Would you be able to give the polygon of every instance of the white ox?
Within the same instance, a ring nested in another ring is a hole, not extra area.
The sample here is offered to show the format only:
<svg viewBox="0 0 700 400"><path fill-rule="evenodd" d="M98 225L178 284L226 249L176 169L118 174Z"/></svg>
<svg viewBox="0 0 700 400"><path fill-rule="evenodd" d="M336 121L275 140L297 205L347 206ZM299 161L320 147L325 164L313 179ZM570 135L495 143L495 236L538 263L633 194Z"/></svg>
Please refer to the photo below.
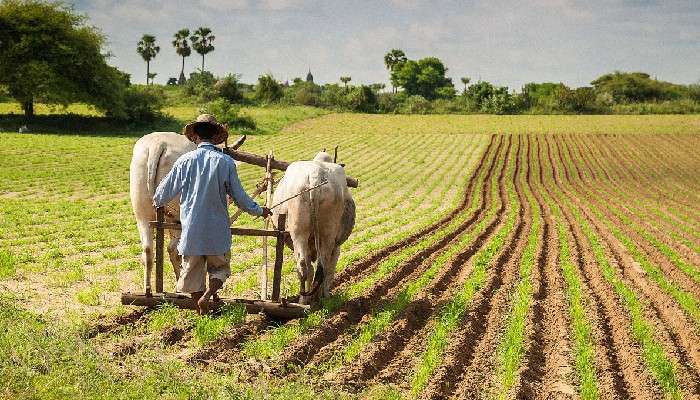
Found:
<svg viewBox="0 0 700 400"><path fill-rule="evenodd" d="M142 259L145 269L145 276L144 281L145 287L150 287L150 278L154 257L153 237L149 222L156 219L156 214L152 199L159 183L169 172L177 159L183 154L196 149L196 145L189 140L183 135L171 132L155 132L144 136L137 141L134 147L130 168L130 194L133 210L136 218L142 246ZM177 249L181 231L170 231L171 239L167 249L176 277L179 277L181 262ZM179 196L166 206L166 222L179 222Z"/></svg>
<svg viewBox="0 0 700 400"><path fill-rule="evenodd" d="M273 221L277 227L279 214L286 214L286 230L290 232L291 244L287 243L294 251L300 283L300 303L306 304L313 300L320 294L324 297L329 297L340 252L339 246L348 238L354 226L355 218L355 205L347 185L345 172L342 166L333 162L329 154L321 152L311 161L298 161L290 164L274 193L273 204L277 204L283 200L321 184L326 180L327 183L320 186L292 199L273 210ZM318 262L315 274L312 262Z"/></svg>

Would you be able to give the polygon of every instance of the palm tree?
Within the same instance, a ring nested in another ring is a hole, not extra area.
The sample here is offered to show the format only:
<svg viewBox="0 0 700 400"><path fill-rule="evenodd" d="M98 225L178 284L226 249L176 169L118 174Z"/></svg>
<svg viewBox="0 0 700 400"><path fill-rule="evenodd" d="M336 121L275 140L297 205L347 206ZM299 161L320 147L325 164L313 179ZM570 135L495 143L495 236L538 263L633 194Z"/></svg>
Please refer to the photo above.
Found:
<svg viewBox="0 0 700 400"><path fill-rule="evenodd" d="M392 73L396 66L403 63L407 61L407 57L403 51L399 49L393 49L387 53L384 57L384 62L387 68ZM395 92L396 88L392 85L392 91Z"/></svg>
<svg viewBox="0 0 700 400"><path fill-rule="evenodd" d="M150 61L155 58L159 51L160 51L160 47L156 45L155 40L156 40L155 36L148 34L144 34L140 40L137 45L137 51L142 57L147 64L147 77L146 84L148 84L150 76Z"/></svg>
<svg viewBox="0 0 700 400"><path fill-rule="evenodd" d="M344 83L346 91L348 90L348 89L347 85L350 80L351 82L351 77L349 76L341 76L340 79L340 81Z"/></svg>
<svg viewBox="0 0 700 400"><path fill-rule="evenodd" d="M189 29L184 28L180 30L174 34L174 38L175 38L172 42L172 44L175 48L178 55L182 57L182 66L180 75L178 81L180 85L184 84L186 79L184 73L185 58L191 55L191 48L189 44L188 40L190 33Z"/></svg>
<svg viewBox="0 0 700 400"><path fill-rule="evenodd" d="M202 63L201 72L204 72L204 56L215 49L212 43L215 38L211 33L212 33L211 29L204 27L199 27L193 34L190 38L192 44L192 48L198 53L202 56Z"/></svg>
<svg viewBox="0 0 700 400"><path fill-rule="evenodd" d="M468 77L461 77L461 81L464 85L464 92L465 94L467 90L467 86L470 81L470 78Z"/></svg>

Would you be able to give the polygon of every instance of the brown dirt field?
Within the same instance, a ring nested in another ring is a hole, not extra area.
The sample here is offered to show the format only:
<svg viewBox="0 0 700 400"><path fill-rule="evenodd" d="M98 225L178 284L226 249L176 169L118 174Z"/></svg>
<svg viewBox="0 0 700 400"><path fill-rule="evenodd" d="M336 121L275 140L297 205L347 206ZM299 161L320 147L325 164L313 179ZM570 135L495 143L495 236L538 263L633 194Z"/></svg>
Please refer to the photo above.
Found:
<svg viewBox="0 0 700 400"><path fill-rule="evenodd" d="M267 363L272 369L252 368L250 374L269 374L290 379L311 377L319 385L335 385L358 392L388 383L402 395L428 399L456 398L471 399L493 398L501 389L499 349L504 339L520 274L519 264L534 224L525 193L530 193L541 211L540 230L531 273L531 301L523 323L522 356L517 360L515 381L504 392L509 399L575 399L581 394L576 342L567 286L559 260L559 224L563 224L575 276L579 282L593 351L592 366L600 399L660 399L669 396L648 362L648 357L633 330L633 319L624 300L608 281L595 257L601 250L621 283L639 299L642 319L653 330L651 337L671 363L678 392L686 398L697 398L700 391L700 326L665 289L652 280L607 224L612 224L666 278L700 304L700 285L674 265L674 261L639 233L640 229L672 250L684 262L699 270L700 256L691 246L700 244L700 238L687 233L699 228L700 155L690 149L700 143L696 136L639 136L572 135L493 135L470 178L459 182L464 195L460 204L438 221L393 244L351 264L337 275L334 290L345 290L377 269L381 263L460 218L460 224L420 251L411 255L362 293L348 300L315 326L296 337ZM465 307L458 323L446 333L444 348L425 385L416 393L413 380L443 311L475 271L473 258L505 225L506 215L513 205L508 200L508 189L512 187L520 202L514 227L490 261L481 285ZM250 318L215 341L180 357L188 362L223 369L232 362L254 363L240 352L246 342L264 336L274 324L263 318ZM453 255L371 340L354 359L345 362L338 358L371 318L396 299L403 289L420 278L449 249ZM147 313L138 312L98 321L92 336L111 335L124 326L139 326ZM170 346L189 339L186 329L161 332L161 341ZM490 190L474 191L480 176L484 179L483 188L498 184L498 198L492 198ZM123 344L120 351L131 352L149 344L144 341ZM597 251L586 233L592 233L601 244ZM454 247L470 234L471 242L458 249ZM577 214L589 225L590 232L578 223ZM479 222L485 222L482 232L472 232ZM673 239L682 236L690 247ZM560 218L554 218L554 208L560 208ZM617 213L635 225L627 226ZM653 213L660 210L670 217L666 218ZM469 209L474 200L478 207Z"/></svg>

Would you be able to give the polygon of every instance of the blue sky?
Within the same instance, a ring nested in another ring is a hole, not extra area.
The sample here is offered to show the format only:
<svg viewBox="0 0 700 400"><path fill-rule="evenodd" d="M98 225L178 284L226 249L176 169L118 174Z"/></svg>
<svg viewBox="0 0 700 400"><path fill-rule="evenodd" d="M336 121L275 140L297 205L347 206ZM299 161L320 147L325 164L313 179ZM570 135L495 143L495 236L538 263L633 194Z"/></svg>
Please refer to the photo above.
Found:
<svg viewBox="0 0 700 400"><path fill-rule="evenodd" d="M162 82L179 74L180 62L170 43L174 32L183 27L209 26L215 34L215 51L206 56L206 68L218 75L240 73L244 82L254 82L261 73L269 72L281 80L304 76L310 66L317 82L337 82L340 75L350 75L354 83L388 82L388 75L383 64L383 56L390 48L402 48L411 59L434 55L443 60L458 87L461 75L517 88L530 81L560 81L573 86L585 85L601 74L615 70L648 72L659 79L682 83L697 83L700 75L700 1L601 0L462 1L383 0L371 1L263 0L203 0L195 1L151 0L94 0L74 2L75 9L89 15L90 23L100 28L108 37L112 64L131 74L134 82L145 81L145 64L134 49L143 32L155 34L162 50L152 64L151 70L158 73L157 81ZM186 60L186 73L200 66L199 54L194 54Z"/></svg>

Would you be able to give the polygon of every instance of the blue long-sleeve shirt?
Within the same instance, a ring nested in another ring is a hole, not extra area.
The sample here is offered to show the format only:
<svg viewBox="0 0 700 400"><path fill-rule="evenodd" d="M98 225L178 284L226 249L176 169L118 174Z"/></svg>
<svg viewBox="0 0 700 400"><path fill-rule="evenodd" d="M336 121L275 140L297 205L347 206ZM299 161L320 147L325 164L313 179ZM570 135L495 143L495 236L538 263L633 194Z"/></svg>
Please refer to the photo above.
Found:
<svg viewBox="0 0 700 400"><path fill-rule="evenodd" d="M175 163L172 169L157 187L153 200L156 206L162 206L181 193L180 206L180 217L182 225L182 234L177 248L180 255L218 255L227 253L231 246L230 226L226 193L230 196L236 205L244 211L257 216L262 214L262 208L246 194L241 184L233 159L208 142L201 142L197 149L182 155Z"/></svg>

